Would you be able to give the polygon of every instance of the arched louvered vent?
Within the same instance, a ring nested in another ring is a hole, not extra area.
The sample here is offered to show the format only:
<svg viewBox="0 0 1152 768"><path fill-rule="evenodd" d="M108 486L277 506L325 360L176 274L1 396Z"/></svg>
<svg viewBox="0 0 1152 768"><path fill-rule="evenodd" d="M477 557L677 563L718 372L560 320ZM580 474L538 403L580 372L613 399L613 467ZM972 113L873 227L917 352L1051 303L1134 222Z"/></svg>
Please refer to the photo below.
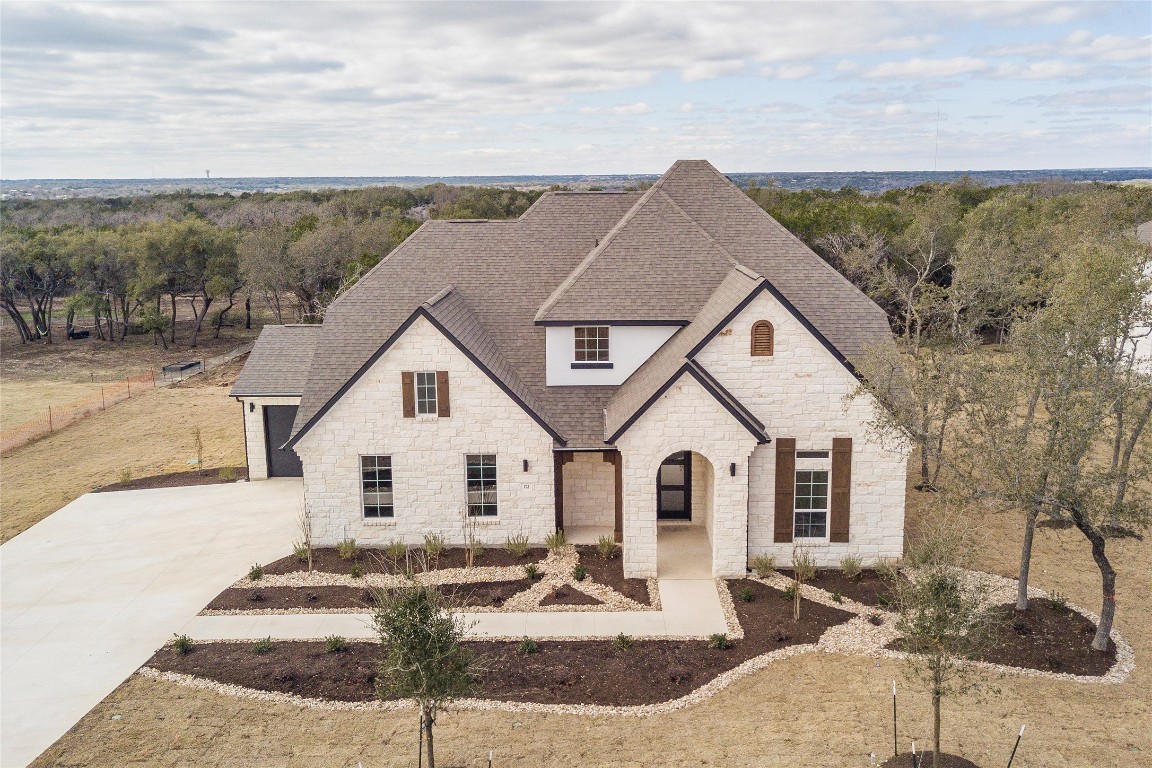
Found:
<svg viewBox="0 0 1152 768"><path fill-rule="evenodd" d="M774 353L774 330L772 324L767 321L762 320L757 322L752 326L751 337L751 356L772 356Z"/></svg>

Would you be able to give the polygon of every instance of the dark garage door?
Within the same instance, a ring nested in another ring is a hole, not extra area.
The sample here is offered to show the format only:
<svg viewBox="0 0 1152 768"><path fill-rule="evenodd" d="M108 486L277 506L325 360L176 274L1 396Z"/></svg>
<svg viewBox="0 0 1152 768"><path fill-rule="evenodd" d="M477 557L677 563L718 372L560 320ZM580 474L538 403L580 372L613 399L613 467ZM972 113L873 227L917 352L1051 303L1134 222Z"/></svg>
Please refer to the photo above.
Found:
<svg viewBox="0 0 1152 768"><path fill-rule="evenodd" d="M280 448L289 438L296 415L299 406L264 406L264 420L269 473L269 477L302 477L302 463L294 449L282 450Z"/></svg>

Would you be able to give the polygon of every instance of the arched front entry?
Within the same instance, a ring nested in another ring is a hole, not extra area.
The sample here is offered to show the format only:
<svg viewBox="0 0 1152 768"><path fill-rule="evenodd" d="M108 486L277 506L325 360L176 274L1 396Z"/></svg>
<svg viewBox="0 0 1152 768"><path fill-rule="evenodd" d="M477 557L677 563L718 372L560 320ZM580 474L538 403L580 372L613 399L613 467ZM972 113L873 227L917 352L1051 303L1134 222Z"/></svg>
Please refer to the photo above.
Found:
<svg viewBox="0 0 1152 768"><path fill-rule="evenodd" d="M703 455L693 451L679 451L666 456L658 467L655 485L657 528L657 573L662 578L709 578L712 574L712 529L715 479L712 463Z"/></svg>

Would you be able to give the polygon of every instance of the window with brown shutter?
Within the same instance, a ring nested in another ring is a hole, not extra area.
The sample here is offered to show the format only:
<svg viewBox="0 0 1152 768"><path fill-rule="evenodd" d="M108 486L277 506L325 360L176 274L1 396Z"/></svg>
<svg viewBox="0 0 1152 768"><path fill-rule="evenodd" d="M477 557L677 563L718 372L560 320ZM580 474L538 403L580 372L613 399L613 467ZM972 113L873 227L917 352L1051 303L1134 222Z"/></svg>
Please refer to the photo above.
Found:
<svg viewBox="0 0 1152 768"><path fill-rule="evenodd" d="M774 329L771 323L764 320L756 322L752 327L751 336L751 356L772 356L774 353Z"/></svg>
<svg viewBox="0 0 1152 768"><path fill-rule="evenodd" d="M832 460L829 541L835 543L849 543L849 535L851 492L852 438L833 438Z"/></svg>
<svg viewBox="0 0 1152 768"><path fill-rule="evenodd" d="M446 417L450 416L449 381L447 371L436 371L437 408L436 412L439 417Z"/></svg>
<svg viewBox="0 0 1152 768"><path fill-rule="evenodd" d="M776 449L775 496L774 513L774 543L788 543L793 541L793 523L795 484L796 439L779 437L775 439Z"/></svg>
<svg viewBox="0 0 1152 768"><path fill-rule="evenodd" d="M405 371L401 373L402 381L402 412L404 418L415 418L416 405L414 377L414 372Z"/></svg>

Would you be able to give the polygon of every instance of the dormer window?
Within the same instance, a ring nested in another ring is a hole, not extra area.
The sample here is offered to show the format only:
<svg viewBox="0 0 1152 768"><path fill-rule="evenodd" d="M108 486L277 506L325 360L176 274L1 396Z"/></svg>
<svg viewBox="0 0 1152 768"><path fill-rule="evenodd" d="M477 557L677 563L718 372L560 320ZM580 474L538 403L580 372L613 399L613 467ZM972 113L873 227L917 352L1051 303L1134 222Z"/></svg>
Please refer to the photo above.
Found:
<svg viewBox="0 0 1152 768"><path fill-rule="evenodd" d="M575 361L572 368L611 368L608 326L586 326L574 328L574 339Z"/></svg>
<svg viewBox="0 0 1152 768"><path fill-rule="evenodd" d="M755 322L752 327L751 334L751 356L773 356L774 352L774 329L771 323L764 320Z"/></svg>

